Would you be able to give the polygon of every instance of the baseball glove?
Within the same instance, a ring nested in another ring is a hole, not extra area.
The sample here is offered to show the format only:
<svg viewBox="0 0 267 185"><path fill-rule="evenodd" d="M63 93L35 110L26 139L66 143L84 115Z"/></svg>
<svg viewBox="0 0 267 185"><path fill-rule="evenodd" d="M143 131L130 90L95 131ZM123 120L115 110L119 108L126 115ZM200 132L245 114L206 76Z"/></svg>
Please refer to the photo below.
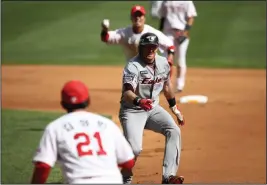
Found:
<svg viewBox="0 0 267 185"><path fill-rule="evenodd" d="M176 41L180 46L188 37L189 39L189 35L188 31L178 30L175 32L176 37Z"/></svg>

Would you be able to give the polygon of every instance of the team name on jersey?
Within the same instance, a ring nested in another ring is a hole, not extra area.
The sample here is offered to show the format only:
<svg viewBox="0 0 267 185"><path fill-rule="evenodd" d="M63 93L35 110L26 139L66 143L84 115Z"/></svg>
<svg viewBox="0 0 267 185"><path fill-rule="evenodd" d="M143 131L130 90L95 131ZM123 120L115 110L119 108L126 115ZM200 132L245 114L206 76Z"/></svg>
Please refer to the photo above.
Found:
<svg viewBox="0 0 267 185"><path fill-rule="evenodd" d="M144 78L141 82L141 84L154 84L162 82L162 78L156 77L156 79L155 80L151 78Z"/></svg>

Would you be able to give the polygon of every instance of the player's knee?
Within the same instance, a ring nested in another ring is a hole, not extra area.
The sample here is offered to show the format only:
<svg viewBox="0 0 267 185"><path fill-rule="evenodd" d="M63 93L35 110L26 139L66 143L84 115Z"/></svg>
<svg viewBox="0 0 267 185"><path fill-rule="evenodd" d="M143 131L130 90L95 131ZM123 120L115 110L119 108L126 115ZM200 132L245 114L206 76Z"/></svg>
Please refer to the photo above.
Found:
<svg viewBox="0 0 267 185"><path fill-rule="evenodd" d="M137 147L132 147L133 152L136 157L139 156L142 150L141 148Z"/></svg>
<svg viewBox="0 0 267 185"><path fill-rule="evenodd" d="M131 147L133 152L136 157L139 156L142 150L142 146L138 145L140 144L135 144L137 143L132 140L130 138L128 141Z"/></svg>
<svg viewBox="0 0 267 185"><path fill-rule="evenodd" d="M180 137L181 133L181 131L179 127L177 126L170 129L168 129L166 130L164 135L169 138L179 139L178 138Z"/></svg>

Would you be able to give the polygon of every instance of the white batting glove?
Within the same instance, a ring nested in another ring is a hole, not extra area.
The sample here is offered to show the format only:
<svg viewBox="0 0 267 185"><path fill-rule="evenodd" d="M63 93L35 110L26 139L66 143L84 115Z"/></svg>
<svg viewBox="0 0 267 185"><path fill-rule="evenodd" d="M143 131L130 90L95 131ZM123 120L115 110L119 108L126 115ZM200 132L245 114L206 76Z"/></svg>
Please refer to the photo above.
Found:
<svg viewBox="0 0 267 185"><path fill-rule="evenodd" d="M104 19L102 22L102 27L107 30L108 30L110 26L110 22L109 19Z"/></svg>
<svg viewBox="0 0 267 185"><path fill-rule="evenodd" d="M175 106L171 107L170 108L175 115L176 115L179 125L183 126L185 123L185 121L183 116L181 112L178 108L176 104Z"/></svg>

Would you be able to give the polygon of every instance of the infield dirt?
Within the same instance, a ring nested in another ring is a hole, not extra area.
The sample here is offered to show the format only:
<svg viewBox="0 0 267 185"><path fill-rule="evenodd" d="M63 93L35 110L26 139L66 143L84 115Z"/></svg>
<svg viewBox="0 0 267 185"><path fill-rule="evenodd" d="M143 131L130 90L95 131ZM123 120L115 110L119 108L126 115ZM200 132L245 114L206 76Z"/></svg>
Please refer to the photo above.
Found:
<svg viewBox="0 0 267 185"><path fill-rule="evenodd" d="M204 105L192 104L184 104L180 105L186 120L186 125L182 128L182 151L179 174L185 176L185 183L266 183L266 70L201 69L189 68L184 92L176 95L177 100L180 96L199 94L208 96L208 103ZM121 85L122 67L70 66L8 66L2 65L2 108L56 111L62 111L59 103L60 97L60 91L64 83L68 80L76 79L81 80L89 86L91 101L90 111L102 114L112 115L114 120L119 124L117 118L121 93ZM146 130L144 134L143 150L134 169L135 174L134 183L161 183L162 160L164 152L164 136ZM161 105L169 111L167 102L161 94Z"/></svg>

